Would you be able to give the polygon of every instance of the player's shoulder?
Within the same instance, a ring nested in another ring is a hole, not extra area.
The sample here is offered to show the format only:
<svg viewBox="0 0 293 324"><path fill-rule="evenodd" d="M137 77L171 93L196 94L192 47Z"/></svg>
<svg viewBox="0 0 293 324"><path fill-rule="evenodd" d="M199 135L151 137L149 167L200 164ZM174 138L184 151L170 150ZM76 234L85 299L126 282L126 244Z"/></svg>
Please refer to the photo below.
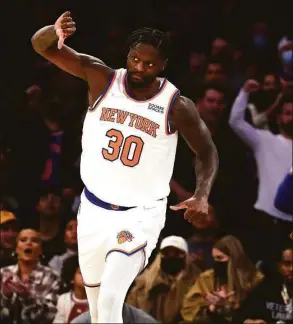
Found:
<svg viewBox="0 0 293 324"><path fill-rule="evenodd" d="M185 96L181 95L180 96L180 92L176 97L174 103L174 110L180 110L196 109L195 104L191 99Z"/></svg>

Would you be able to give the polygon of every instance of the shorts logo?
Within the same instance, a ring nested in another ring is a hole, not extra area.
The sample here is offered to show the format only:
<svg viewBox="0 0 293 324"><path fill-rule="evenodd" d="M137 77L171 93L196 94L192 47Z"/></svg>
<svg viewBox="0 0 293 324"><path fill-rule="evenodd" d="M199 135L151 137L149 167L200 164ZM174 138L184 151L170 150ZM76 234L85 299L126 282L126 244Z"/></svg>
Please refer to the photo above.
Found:
<svg viewBox="0 0 293 324"><path fill-rule="evenodd" d="M117 238L119 244L121 244L127 241L130 242L132 241L134 237L133 236L129 231L122 231L118 233Z"/></svg>

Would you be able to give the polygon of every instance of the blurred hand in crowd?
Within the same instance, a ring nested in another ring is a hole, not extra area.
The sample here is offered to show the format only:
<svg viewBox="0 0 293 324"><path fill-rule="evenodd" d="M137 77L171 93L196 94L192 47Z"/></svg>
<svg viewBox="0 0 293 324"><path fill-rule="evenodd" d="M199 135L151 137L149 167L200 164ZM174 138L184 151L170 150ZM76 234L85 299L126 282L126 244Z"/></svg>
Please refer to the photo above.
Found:
<svg viewBox="0 0 293 324"><path fill-rule="evenodd" d="M222 289L212 292L213 293L208 293L205 297L209 304L210 304L209 308L212 312L216 310L216 307L220 307L225 305L226 304L229 297L235 294L235 292L233 291L228 292L227 289L221 288Z"/></svg>
<svg viewBox="0 0 293 324"><path fill-rule="evenodd" d="M21 281L15 280L18 278L15 278L11 275L3 282L2 287L2 293L6 298L10 298L15 292L18 296L25 297L27 297L29 293L29 286L28 282L24 283L20 282Z"/></svg>
<svg viewBox="0 0 293 324"><path fill-rule="evenodd" d="M256 80L250 79L246 81L243 88L245 92L250 93L248 94L258 91L260 88L260 84Z"/></svg>

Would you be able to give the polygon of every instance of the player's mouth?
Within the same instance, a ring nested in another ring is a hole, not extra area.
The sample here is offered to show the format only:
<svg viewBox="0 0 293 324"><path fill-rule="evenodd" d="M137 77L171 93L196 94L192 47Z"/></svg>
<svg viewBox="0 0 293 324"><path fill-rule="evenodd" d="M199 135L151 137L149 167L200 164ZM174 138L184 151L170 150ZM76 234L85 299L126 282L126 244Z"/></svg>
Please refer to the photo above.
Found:
<svg viewBox="0 0 293 324"><path fill-rule="evenodd" d="M132 74L132 78L137 81L143 81L144 80L143 77L138 74Z"/></svg>

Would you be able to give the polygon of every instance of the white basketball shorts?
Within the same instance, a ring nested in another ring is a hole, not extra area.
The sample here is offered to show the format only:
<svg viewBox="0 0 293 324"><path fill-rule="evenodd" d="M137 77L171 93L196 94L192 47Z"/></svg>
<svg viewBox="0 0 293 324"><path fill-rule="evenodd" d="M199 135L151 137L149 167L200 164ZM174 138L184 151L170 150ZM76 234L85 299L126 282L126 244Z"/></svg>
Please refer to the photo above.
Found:
<svg viewBox="0 0 293 324"><path fill-rule="evenodd" d="M131 255L141 250L144 254L144 260L141 270L147 265L150 256L157 243L161 231L165 224L165 220L167 200L166 198L141 207L135 207L125 211L109 210L96 205L89 201L83 192L81 196L81 202L77 218L78 222L78 226L77 230L78 236L78 250L80 267L85 285L91 287L99 286L104 269L107 256L111 253L122 253L126 255Z"/></svg>

